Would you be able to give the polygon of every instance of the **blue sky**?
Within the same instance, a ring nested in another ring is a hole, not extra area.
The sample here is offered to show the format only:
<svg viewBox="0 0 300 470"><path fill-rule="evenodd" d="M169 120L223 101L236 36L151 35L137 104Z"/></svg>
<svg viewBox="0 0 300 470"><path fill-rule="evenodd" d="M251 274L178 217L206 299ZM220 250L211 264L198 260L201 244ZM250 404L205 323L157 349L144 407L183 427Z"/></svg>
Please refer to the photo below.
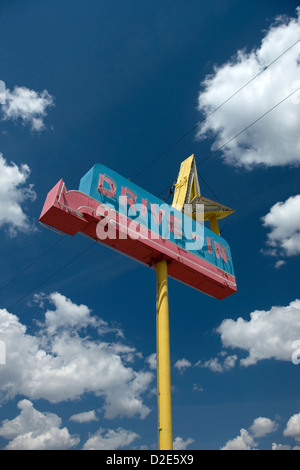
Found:
<svg viewBox="0 0 300 470"><path fill-rule="evenodd" d="M202 194L237 210L226 222L221 222L222 235L231 247L239 291L221 302L169 279L174 448L181 449L297 449L300 445L299 369L297 351L300 345L299 256L300 252L299 137L300 119L299 76L300 34L298 1L275 0L271 2L222 0L204 1L72 1L2 1L0 9L1 118L0 125L0 340L5 346L5 363L0 363L0 448L129 449L154 449L157 445L157 419L155 355L156 345L156 272L79 235L64 238L37 224L48 191L63 177L68 189L77 189L81 178L96 163L102 163L160 198L165 197L177 175L181 161L194 153L198 167ZM211 112L259 73L258 77L211 116ZM231 142L232 138L280 102L281 104ZM199 121L199 127L180 140ZM221 146L223 150L202 162ZM276 62L260 73L282 54Z"/></svg>

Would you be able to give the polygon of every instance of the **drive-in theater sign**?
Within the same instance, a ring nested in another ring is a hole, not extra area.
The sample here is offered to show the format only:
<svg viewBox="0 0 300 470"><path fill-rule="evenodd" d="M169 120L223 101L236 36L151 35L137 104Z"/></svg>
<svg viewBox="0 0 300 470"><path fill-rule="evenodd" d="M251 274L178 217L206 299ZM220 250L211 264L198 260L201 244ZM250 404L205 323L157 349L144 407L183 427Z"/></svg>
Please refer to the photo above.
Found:
<svg viewBox="0 0 300 470"><path fill-rule="evenodd" d="M169 276L213 297L222 299L236 291L236 283L230 249L226 241L206 227L201 219L201 209L199 213L199 220L194 220L186 214L179 211L105 166L97 163L80 181L79 190L68 190L62 179L49 193L40 216L40 222L72 236L80 232L151 267L163 258L167 261Z"/></svg>
<svg viewBox="0 0 300 470"><path fill-rule="evenodd" d="M157 351L158 372L157 376L158 406L158 450L173 450L171 394L171 379L168 290L168 276L184 283L217 299L223 299L237 291L230 249L226 241L220 236L217 219L227 217L233 210L201 196L194 158L194 155L182 162L177 182L172 207L153 195L101 164L97 164L81 179L79 190L69 190L61 179L48 194L40 218L40 223L59 231L73 236L79 232L156 270L157 278ZM204 226L204 220L209 220L211 230ZM190 200L194 203L186 204Z"/></svg>

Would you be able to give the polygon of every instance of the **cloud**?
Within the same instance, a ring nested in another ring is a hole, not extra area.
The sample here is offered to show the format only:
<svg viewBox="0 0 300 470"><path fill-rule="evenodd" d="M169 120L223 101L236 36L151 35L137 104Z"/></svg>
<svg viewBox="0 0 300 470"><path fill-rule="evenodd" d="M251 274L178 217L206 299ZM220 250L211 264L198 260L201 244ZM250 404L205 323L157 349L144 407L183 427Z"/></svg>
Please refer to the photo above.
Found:
<svg viewBox="0 0 300 470"><path fill-rule="evenodd" d="M151 355L146 358L146 361L149 365L150 369L155 370L157 369L157 355L156 353L152 353Z"/></svg>
<svg viewBox="0 0 300 470"><path fill-rule="evenodd" d="M228 441L220 450L251 450L258 445L254 442L254 438L250 435L248 431L242 428L240 431L240 435L233 439Z"/></svg>
<svg viewBox="0 0 300 470"><path fill-rule="evenodd" d="M98 431L87 440L83 447L84 450L113 450L129 446L132 442L140 437L139 435L131 431L119 428L115 431L110 429L105 432L101 427Z"/></svg>
<svg viewBox="0 0 300 470"><path fill-rule="evenodd" d="M291 447L288 445L284 445L280 444L272 443L272 450L280 450L278 451L283 450L291 450Z"/></svg>
<svg viewBox="0 0 300 470"><path fill-rule="evenodd" d="M237 355L230 355L232 356L227 356L224 361L223 365L224 369L228 371L229 370L235 367L235 366L237 359Z"/></svg>
<svg viewBox="0 0 300 470"><path fill-rule="evenodd" d="M215 67L214 72L203 81L198 99L198 108L206 120L200 127L197 137L201 139L212 137L216 140L212 147L213 152L226 143L246 127L287 96L299 88L299 79L300 69L299 54L300 42L264 72L265 67L298 40L300 36L300 8L297 8L297 18L288 18L279 17L266 33L259 47L249 52L241 50L227 63ZM294 166L300 166L300 138L299 131L300 109L298 97L298 92L261 120L223 148L222 157L229 164L250 169L255 166L262 165L266 167L287 165ZM220 105L255 76L260 73L258 77L217 111L211 114Z"/></svg>
<svg viewBox="0 0 300 470"><path fill-rule="evenodd" d="M11 420L4 420L0 429L0 436L10 440L5 449L10 450L65 450L75 446L79 443L78 437L70 435L66 427L61 428L61 420L56 414L50 413L41 413L34 408L31 401L24 399L18 403L18 407L21 411L17 417Z"/></svg>
<svg viewBox="0 0 300 470"><path fill-rule="evenodd" d="M148 389L153 377L152 372L138 371L125 365L128 352L128 347L115 341L104 341L103 338L109 331L110 337L118 337L117 332L112 329L102 330L103 321L97 316L92 316L87 306L75 304L61 294L53 292L48 299L54 308L46 311L44 324L40 323L36 335L30 335L18 318L4 309L0 310L0 339L4 341L6 346L6 365L0 368L0 380L1 384L0 397L2 401L13 398L20 393L31 400L44 399L52 403L78 399L88 392L104 399L104 417L111 419L121 416L145 418L150 411L141 398L142 394ZM88 326L95 339L86 336L85 330ZM139 357L133 348L130 348L132 356Z"/></svg>
<svg viewBox="0 0 300 470"><path fill-rule="evenodd" d="M294 414L289 420L284 431L284 436L290 437L294 438L297 442L300 442L300 413L296 414Z"/></svg>
<svg viewBox="0 0 300 470"><path fill-rule="evenodd" d="M300 450L300 446L295 446L293 447L289 445L273 443L272 446L272 450L282 451L287 450Z"/></svg>
<svg viewBox="0 0 300 470"><path fill-rule="evenodd" d="M249 355L240 361L241 365L246 366L255 364L260 360L273 358L278 360L291 361L293 342L300 338L300 300L296 299L287 306L274 306L268 311L263 311L256 310L250 314L250 320L247 321L240 317L235 321L231 319L225 319L218 328L217 332L221 335L221 339L224 347L238 348L247 351Z"/></svg>
<svg viewBox="0 0 300 470"><path fill-rule="evenodd" d="M213 372L223 373L224 371L228 371L233 368L234 368L237 360L237 356L235 355L230 355L232 356L227 356L224 360L222 365L218 357L214 358L210 358L210 359L203 363L199 361L194 365L196 366L209 369ZM226 351L221 353L222 356L226 355Z"/></svg>
<svg viewBox="0 0 300 470"><path fill-rule="evenodd" d="M241 428L239 436L227 442L220 450L253 450L257 449L259 444L256 439L264 437L278 430L278 423L268 418L260 417L255 419L252 425L247 429ZM300 442L300 413L293 415L288 421L282 435L295 439L297 443ZM282 444L272 443L272 450L300 450L300 446L292 446L289 444Z"/></svg>
<svg viewBox="0 0 300 470"><path fill-rule="evenodd" d="M98 421L98 418L96 417L95 410L91 410L93 411L84 412L72 415L69 419L71 421L77 422L80 423L84 423L94 421Z"/></svg>
<svg viewBox="0 0 300 470"><path fill-rule="evenodd" d="M90 325L94 327L105 322L99 318L91 316L91 310L85 305L77 305L58 292L50 294L49 299L51 303L55 306L55 310L47 310L45 314L45 323L48 335L52 335L59 331L62 328L68 328L72 330L77 329L85 328Z"/></svg>
<svg viewBox="0 0 300 470"><path fill-rule="evenodd" d="M275 431L278 427L276 423L268 418L262 417L258 417L260 418L255 419L252 425L249 429L254 438L257 438L265 436Z"/></svg>
<svg viewBox="0 0 300 470"><path fill-rule="evenodd" d="M29 124L32 131L41 131L45 129L44 120L47 108L54 105L54 98L45 90L40 93L25 87L15 87L13 91L11 91L7 88L4 89L4 93L1 94L2 111L3 119L17 121L19 118L24 124Z"/></svg>
<svg viewBox="0 0 300 470"><path fill-rule="evenodd" d="M184 439L180 437L176 437L173 443L173 450L187 450L185 449L195 441L191 438L187 438L189 439L185 440Z"/></svg>
<svg viewBox="0 0 300 470"><path fill-rule="evenodd" d="M175 364L174 365L175 368L179 370L177 371L183 372L188 368L192 366L192 364L187 359L183 358L184 359L177 360Z"/></svg>
<svg viewBox="0 0 300 470"><path fill-rule="evenodd" d="M220 450L253 450L257 448L258 444L255 440L256 438L263 437L273 432L277 429L277 424L273 421L268 418L260 417L255 419L253 423L248 430L241 428L239 436L233 439L228 441Z"/></svg>
<svg viewBox="0 0 300 470"><path fill-rule="evenodd" d="M271 247L271 254L275 255L294 256L300 254L300 195L295 195L282 202L278 202L272 206L268 214L265 215L262 219L264 227L269 228L270 231L268 235L267 245ZM279 267L282 263L279 266L277 262L277 267Z"/></svg>
<svg viewBox="0 0 300 470"><path fill-rule="evenodd" d="M33 189L33 185L24 186L30 174L30 168L25 163L19 167L14 163L8 164L6 160L0 152L0 226L7 226L10 235L13 236L19 231L26 232L31 232L33 228L29 221L28 217L24 212L22 206L26 200L34 201L36 197L36 194Z"/></svg>
<svg viewBox="0 0 300 470"><path fill-rule="evenodd" d="M219 358L211 358L202 365L201 366L201 367L210 369L210 370L214 372L218 372L222 373L223 372L223 368L219 361ZM198 365L200 365L199 363Z"/></svg>
<svg viewBox="0 0 300 470"><path fill-rule="evenodd" d="M275 264L275 268L278 269L282 266L286 264L286 261L282 260L278 260Z"/></svg>
<svg viewBox="0 0 300 470"><path fill-rule="evenodd" d="M203 387L197 384L193 384L193 390L195 391L202 392L204 390Z"/></svg>
<svg viewBox="0 0 300 470"><path fill-rule="evenodd" d="M300 442L300 413L296 414L294 414L288 421L284 430L283 432L283 436L292 438L296 440L296 442ZM272 450L300 450L300 446L295 445L297 446L292 447L291 445L273 443L272 446Z"/></svg>

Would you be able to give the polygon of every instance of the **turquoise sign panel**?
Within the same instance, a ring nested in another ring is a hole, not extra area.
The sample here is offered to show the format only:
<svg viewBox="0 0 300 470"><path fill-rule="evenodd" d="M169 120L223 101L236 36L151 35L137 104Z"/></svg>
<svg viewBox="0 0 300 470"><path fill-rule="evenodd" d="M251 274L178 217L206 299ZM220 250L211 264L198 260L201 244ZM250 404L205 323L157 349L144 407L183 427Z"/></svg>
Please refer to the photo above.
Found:
<svg viewBox="0 0 300 470"><path fill-rule="evenodd" d="M230 248L226 240L214 233L201 222L201 205L199 205L199 215L200 221L196 221L187 215L177 210L152 194L102 164L96 164L80 181L79 191L91 197L104 206L108 207L132 220L147 228L150 237L160 237L173 243L213 265L234 276L233 266Z"/></svg>

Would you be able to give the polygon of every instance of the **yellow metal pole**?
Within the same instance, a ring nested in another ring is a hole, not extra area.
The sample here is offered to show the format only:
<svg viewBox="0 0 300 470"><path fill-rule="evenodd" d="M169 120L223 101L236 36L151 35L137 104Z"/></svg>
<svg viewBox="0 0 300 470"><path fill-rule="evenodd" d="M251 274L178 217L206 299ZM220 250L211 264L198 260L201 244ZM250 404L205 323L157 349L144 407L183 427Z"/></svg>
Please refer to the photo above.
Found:
<svg viewBox="0 0 300 470"><path fill-rule="evenodd" d="M157 347L158 369L158 438L159 450L173 450L172 416L171 395L171 377L170 354L169 312L168 291L168 279L167 262L163 260L156 264L157 282Z"/></svg>

